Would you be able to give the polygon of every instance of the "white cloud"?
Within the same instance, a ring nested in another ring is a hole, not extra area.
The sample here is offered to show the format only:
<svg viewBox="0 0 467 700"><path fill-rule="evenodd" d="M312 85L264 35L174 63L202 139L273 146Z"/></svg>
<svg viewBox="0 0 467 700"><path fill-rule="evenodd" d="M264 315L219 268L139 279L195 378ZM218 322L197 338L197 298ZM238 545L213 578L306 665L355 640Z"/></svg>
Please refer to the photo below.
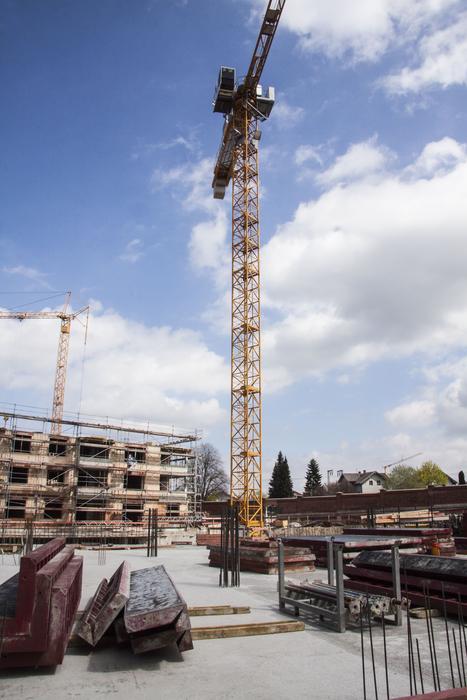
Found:
<svg viewBox="0 0 467 700"><path fill-rule="evenodd" d="M143 257L144 253L142 240L138 238L134 238L127 243L123 252L119 257L121 261L128 262L134 264Z"/></svg>
<svg viewBox="0 0 467 700"><path fill-rule="evenodd" d="M435 415L435 407L432 401L428 400L416 400L397 406L386 412L386 419L392 424L396 426L400 426L406 429L411 428L426 427L432 425Z"/></svg>
<svg viewBox="0 0 467 700"><path fill-rule="evenodd" d="M275 310L278 319L268 325L263 333L265 369L274 375L276 386L288 384L305 376L319 376L330 370L347 371L381 359L409 356L418 353L428 356L458 347L467 342L467 247L465 243L465 223L467 219L467 158L463 145L443 141L426 146L421 161L427 160L427 154L439 154L430 160L431 179L417 176L415 168L408 178L407 170L383 172L375 179L366 178L367 169L361 167L361 176L344 187L331 185L318 199L300 204L292 220L280 227L263 249L263 307ZM457 153L457 159L438 157L445 152Z"/></svg>
<svg viewBox="0 0 467 700"><path fill-rule="evenodd" d="M461 0L360 0L356 3L343 0L288 0L285 7L281 24L299 36L299 46L305 51L320 52L332 57L342 58L348 56L354 61L375 61L393 46L416 39L421 31L431 26L434 21L442 19L448 10L459 5ZM253 5L264 10L264 2L261 0L251 0Z"/></svg>
<svg viewBox="0 0 467 700"><path fill-rule="evenodd" d="M192 428L212 425L225 417L218 397L229 389L229 370L223 358L209 349L199 334L191 330L147 325L130 320L111 310L94 311L90 314L84 378L84 393L81 411L88 414L121 417ZM44 407L51 403L58 334L58 327L55 321L33 320L18 322L3 319L0 349L0 363L4 370L0 375L0 387L3 397L25 391ZM66 410L77 411L79 399L84 328L75 321L72 328L66 398Z"/></svg>
<svg viewBox="0 0 467 700"><path fill-rule="evenodd" d="M293 128L305 117L305 110L299 106L290 105L286 100L283 95L279 95L276 102L275 102L271 117L274 123L281 129Z"/></svg>
<svg viewBox="0 0 467 700"><path fill-rule="evenodd" d="M338 157L332 165L326 170L316 176L316 180L319 184L328 186L353 180L382 171L394 157L392 153L385 147L378 145L376 135L364 142L352 144L344 154Z"/></svg>
<svg viewBox="0 0 467 700"><path fill-rule="evenodd" d="M427 144L413 165L408 167L406 171L408 174L418 177L429 177L433 175L439 174L443 171L449 171L457 164L466 160L466 146L449 137L446 137L438 141Z"/></svg>
<svg viewBox="0 0 467 700"><path fill-rule="evenodd" d="M320 148L309 145L300 145L296 150L294 156L295 163L300 166L307 162L313 162L319 165L323 165L323 159L320 153Z"/></svg>
<svg viewBox="0 0 467 700"><path fill-rule="evenodd" d="M448 26L432 33L422 39L418 47L418 65L412 68L406 66L398 73L386 77L381 82L388 92L394 94L404 94L412 92L419 92L423 89L433 87L440 87L445 88L451 85L467 85L467 12L463 12L457 20Z"/></svg>
<svg viewBox="0 0 467 700"><path fill-rule="evenodd" d="M211 271L218 286L224 286L228 280L229 260L229 255L227 243L227 223L226 204L222 204L213 198L211 185L213 174L214 161L207 157L194 163L165 170L158 169L154 171L151 181L154 189L159 189L163 187L170 187L183 208L188 212L208 214L208 218L193 225L188 246L191 263L195 269L200 270L206 269Z"/></svg>
<svg viewBox="0 0 467 700"><path fill-rule="evenodd" d="M47 289L53 289L47 280L48 274L40 271L35 268L22 265L18 265L13 267L3 267L2 271L7 274L23 277L35 283L40 287Z"/></svg>

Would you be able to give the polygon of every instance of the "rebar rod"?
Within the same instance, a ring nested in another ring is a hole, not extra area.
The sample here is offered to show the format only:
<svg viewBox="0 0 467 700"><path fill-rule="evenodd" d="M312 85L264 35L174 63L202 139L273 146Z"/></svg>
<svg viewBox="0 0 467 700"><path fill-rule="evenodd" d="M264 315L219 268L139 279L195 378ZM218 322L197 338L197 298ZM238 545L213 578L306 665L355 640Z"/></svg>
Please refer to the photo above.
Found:
<svg viewBox="0 0 467 700"><path fill-rule="evenodd" d="M426 587L424 582L423 587L423 592L425 604L425 609L426 613L425 618L426 622L428 639L430 655L431 664L433 679L434 690L436 691L437 689L436 677L435 670L433 654L431 638L430 626L428 618L428 603L426 593Z"/></svg>
<svg viewBox="0 0 467 700"><path fill-rule="evenodd" d="M435 666L437 682L439 692L441 689L440 684L438 664L436 647L435 642L435 637L433 627L433 620L431 602L431 598L429 592L429 588L427 585L427 592L429 608L429 616L430 626L432 638L433 651Z"/></svg>
<svg viewBox="0 0 467 700"><path fill-rule="evenodd" d="M360 619L360 634L361 648L362 670L363 694L363 700L366 700L367 696L366 691L366 685L365 662L364 638L363 631L363 617L361 614Z"/></svg>
<svg viewBox="0 0 467 700"><path fill-rule="evenodd" d="M386 635L385 620L384 611L382 611L382 617L381 615L382 622L383 642L384 654L385 674L386 688L387 700L390 700L389 685L388 667L387 654Z"/></svg>
<svg viewBox="0 0 467 700"><path fill-rule="evenodd" d="M421 663L420 651L419 646L419 641L417 637L416 640L417 654L418 660L418 664L420 677L420 681L422 694L424 694L424 687L422 670Z"/></svg>
<svg viewBox="0 0 467 700"><path fill-rule="evenodd" d="M367 605L367 614L369 629L370 647L371 651L372 667L374 684L375 692L375 696L376 700L378 700L378 690L376 672L375 664L374 651L372 632L371 620L370 611L369 607Z"/></svg>
<svg viewBox="0 0 467 700"><path fill-rule="evenodd" d="M452 627L452 633L455 652L456 661L459 679L459 683L461 687L462 686L462 682L461 671L459 661L459 659L455 631Z"/></svg>
<svg viewBox="0 0 467 700"><path fill-rule="evenodd" d="M466 679L464 657L463 648L462 629L465 636L465 630L463 624L463 616L461 610L460 595L458 592L458 603L457 607L458 611L458 621L459 643L459 651L461 660L463 679L464 687L466 684Z"/></svg>
<svg viewBox="0 0 467 700"><path fill-rule="evenodd" d="M447 620L446 600L445 597L444 583L442 582L441 586L443 605L443 613L445 628L445 632L447 644L448 653L450 669L452 683L452 687L456 688L455 681L452 660L451 648Z"/></svg>

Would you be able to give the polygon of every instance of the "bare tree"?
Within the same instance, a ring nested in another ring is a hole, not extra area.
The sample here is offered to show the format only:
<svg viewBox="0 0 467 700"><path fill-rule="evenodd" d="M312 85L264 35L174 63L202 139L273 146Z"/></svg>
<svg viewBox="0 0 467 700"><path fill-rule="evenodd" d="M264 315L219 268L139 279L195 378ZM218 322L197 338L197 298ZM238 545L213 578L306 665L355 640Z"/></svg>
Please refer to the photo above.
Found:
<svg viewBox="0 0 467 700"><path fill-rule="evenodd" d="M203 443L198 449L198 464L197 468L198 478L198 491L202 501L206 500L210 497L221 495L228 489L228 480L227 475L223 469L222 460L218 451L211 443Z"/></svg>

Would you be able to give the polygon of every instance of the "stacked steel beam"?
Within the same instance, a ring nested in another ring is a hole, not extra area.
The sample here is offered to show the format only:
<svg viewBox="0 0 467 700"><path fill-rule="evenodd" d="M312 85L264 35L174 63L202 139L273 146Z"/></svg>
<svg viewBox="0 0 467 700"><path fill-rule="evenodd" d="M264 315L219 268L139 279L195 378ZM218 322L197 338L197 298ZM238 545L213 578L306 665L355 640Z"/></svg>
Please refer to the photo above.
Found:
<svg viewBox="0 0 467 700"><path fill-rule="evenodd" d="M242 538L240 542L240 570L257 573L268 574L278 574L278 545L276 540L261 540L250 538ZM304 571L312 571L315 567L315 555L306 547L298 548L294 546L285 548L285 572ZM208 545L209 553L209 565L213 567L222 567L222 551L220 546Z"/></svg>
<svg viewBox="0 0 467 700"><path fill-rule="evenodd" d="M433 550L437 548L442 556L455 556L456 550L451 527L422 527L418 528L406 527L386 527L362 528L344 527L343 532L347 535L379 536L398 537L415 537L420 538L422 547L421 553L431 554Z"/></svg>
<svg viewBox="0 0 467 700"><path fill-rule="evenodd" d="M401 548L414 548L417 550L421 543L421 537L394 536L357 534L342 534L344 535L326 536L287 536L282 538L285 545L308 548L316 557L316 564L320 567L327 567L328 543L332 541L343 546L343 556L344 560L350 561L360 552L366 550L374 550L389 549L396 544Z"/></svg>
<svg viewBox="0 0 467 700"><path fill-rule="evenodd" d="M400 570L403 595L410 600L412 605L425 607L428 595L430 598L430 607L443 611L445 604L448 614L467 616L467 559L422 555L400 554ZM390 553L384 552L367 551L359 554L351 564L344 567L344 572L350 580L349 585L352 589L375 594L389 594L392 585Z"/></svg>
<svg viewBox="0 0 467 700"><path fill-rule="evenodd" d="M53 666L61 664L70 636L81 594L83 557L74 556L74 547L65 545L65 538L56 538L21 558L19 573L0 585L0 669L17 667L40 666Z"/></svg>
<svg viewBox="0 0 467 700"><path fill-rule="evenodd" d="M100 583L93 597L89 602L77 628L77 634L94 647L112 625L118 643L129 643L134 653L138 654L159 649L175 644L180 652L186 651L193 648L191 633L191 626L186 604L163 565L139 570L129 573L127 563L123 562L109 581L105 579Z"/></svg>

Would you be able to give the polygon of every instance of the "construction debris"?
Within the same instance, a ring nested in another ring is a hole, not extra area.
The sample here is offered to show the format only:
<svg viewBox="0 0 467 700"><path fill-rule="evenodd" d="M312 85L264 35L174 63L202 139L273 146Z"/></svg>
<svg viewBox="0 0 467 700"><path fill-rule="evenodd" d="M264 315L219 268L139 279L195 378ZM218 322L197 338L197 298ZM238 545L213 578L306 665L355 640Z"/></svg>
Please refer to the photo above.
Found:
<svg viewBox="0 0 467 700"><path fill-rule="evenodd" d="M19 574L12 577L0 586L0 608L3 612L0 627L0 668L61 665L70 636L81 594L83 557L74 556L74 547L65 545L65 538L56 538L21 558Z"/></svg>

